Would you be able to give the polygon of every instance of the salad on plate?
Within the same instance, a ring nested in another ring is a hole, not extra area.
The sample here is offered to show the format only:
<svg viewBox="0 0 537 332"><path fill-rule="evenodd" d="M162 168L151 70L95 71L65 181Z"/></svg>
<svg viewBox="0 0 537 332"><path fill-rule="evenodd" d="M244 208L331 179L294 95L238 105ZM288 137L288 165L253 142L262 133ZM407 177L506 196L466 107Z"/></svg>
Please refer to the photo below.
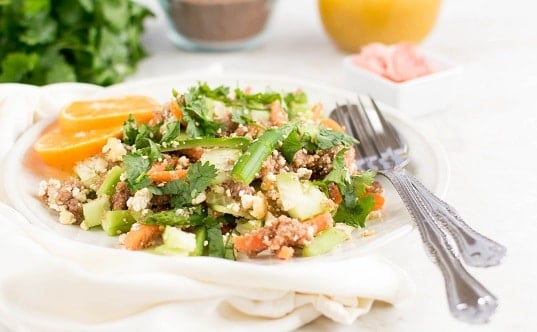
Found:
<svg viewBox="0 0 537 332"><path fill-rule="evenodd" d="M285 258L325 254L349 238L355 229L364 227L367 219L377 217L384 202L382 186L374 179L375 172L357 170L354 160L355 139L345 134L339 124L324 116L323 104L311 104L303 91L254 91L250 88L233 88L224 85L212 87L201 82L183 91L173 90L168 101L162 104L149 97L136 95L76 101L62 109L58 118L37 140L33 148L46 164L69 171L68 177L43 179L40 184L39 196L57 215L60 223L90 231L103 231L109 236L117 236L118 246L131 250L142 250L164 255L198 256L202 255L234 259L263 256Z"/></svg>

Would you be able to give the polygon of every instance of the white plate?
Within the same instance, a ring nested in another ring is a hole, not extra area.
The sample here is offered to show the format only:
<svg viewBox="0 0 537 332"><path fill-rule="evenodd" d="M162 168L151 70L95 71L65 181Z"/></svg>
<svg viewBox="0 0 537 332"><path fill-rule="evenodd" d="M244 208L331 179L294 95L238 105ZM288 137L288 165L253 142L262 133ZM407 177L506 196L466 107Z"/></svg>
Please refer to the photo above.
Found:
<svg viewBox="0 0 537 332"><path fill-rule="evenodd" d="M32 151L32 145L51 119L37 123L19 139L6 158L3 184L10 203L33 224L70 239L100 246L115 247L117 239L106 235L100 231L83 231L79 227L62 225L57 222L57 216L44 205L37 197L39 182L45 178L54 175L56 171L43 165ZM123 83L100 90L83 98L130 94L144 94L165 102L170 98L172 89L182 91L202 80L212 85L221 84L241 87L250 86L256 90L264 90L268 88L276 91L302 89L306 92L311 102L323 102L327 111L331 110L336 104L354 100L357 96L351 92L332 88L314 83L264 75L243 75L226 73L221 75L186 75ZM386 118L401 132L408 142L410 155L412 160L408 170L423 182L427 187L440 196L445 192L449 176L448 167L443 150L439 144L395 110L388 107L383 107ZM389 183L380 178L385 189L386 203L383 209L383 219L367 223L367 228L375 234L369 237L362 237L358 229L353 238L329 254L315 259L327 259L342 258L366 253L410 231L413 227L409 216L399 198ZM61 90L64 97L70 93L69 88Z"/></svg>

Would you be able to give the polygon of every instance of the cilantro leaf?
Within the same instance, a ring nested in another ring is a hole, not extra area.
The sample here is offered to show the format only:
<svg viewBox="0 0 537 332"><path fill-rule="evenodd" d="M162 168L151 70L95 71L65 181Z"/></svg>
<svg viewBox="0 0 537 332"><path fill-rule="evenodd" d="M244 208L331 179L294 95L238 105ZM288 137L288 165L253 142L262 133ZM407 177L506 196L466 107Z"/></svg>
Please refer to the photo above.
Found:
<svg viewBox="0 0 537 332"><path fill-rule="evenodd" d="M260 92L252 94L248 94L238 88L234 90L235 94L235 100L233 103L234 106L246 108L252 110L252 109L265 110L270 108L270 103L277 101L281 101L282 98L280 93L274 92Z"/></svg>
<svg viewBox="0 0 537 332"><path fill-rule="evenodd" d="M123 160L125 171L127 175L127 182L132 189L137 190L146 187L151 184L151 180L148 177L146 173L150 166L150 161L142 156L134 154L128 154L123 156Z"/></svg>
<svg viewBox="0 0 537 332"><path fill-rule="evenodd" d="M298 131L295 128L286 138L283 142L280 150L287 162L291 163L296 153L304 147L304 145L300 138Z"/></svg>
<svg viewBox="0 0 537 332"><path fill-rule="evenodd" d="M136 69L136 65L146 54L141 39L144 29L144 20L154 15L151 11L133 0L112 0L100 2L92 0L79 0L75 1L63 0L52 1L48 0L17 1L9 0L0 0L0 82L16 82L41 85L57 82L73 81L86 82L101 85L107 85L119 82Z"/></svg>
<svg viewBox="0 0 537 332"><path fill-rule="evenodd" d="M374 204L374 200L372 196L366 196L358 200L354 195L350 194L344 196L344 201L339 206L334 217L334 221L344 223L356 227L364 227L367 216L373 208Z"/></svg>
<svg viewBox="0 0 537 332"><path fill-rule="evenodd" d="M208 162L203 163L199 162L196 162L189 167L187 174L187 178L189 182L190 186L191 194L192 198L194 198L206 189L217 176L217 171L216 167Z"/></svg>
<svg viewBox="0 0 537 332"><path fill-rule="evenodd" d="M198 86L198 93L208 98L215 100L221 101L226 103L229 102L229 98L230 88L222 85L217 87L213 89L206 83L199 83Z"/></svg>
<svg viewBox="0 0 537 332"><path fill-rule="evenodd" d="M165 142L169 142L173 140L178 137L181 131L180 125L180 121L173 121L165 124L163 133L160 141L161 143Z"/></svg>
<svg viewBox="0 0 537 332"><path fill-rule="evenodd" d="M325 177L323 181L327 183L333 182L341 186L345 186L346 184L350 184L351 180L349 175L345 166L345 162L344 155L347 149L341 149L334 157L332 169L329 174Z"/></svg>
<svg viewBox="0 0 537 332"><path fill-rule="evenodd" d="M208 256L217 257L224 257L225 252L225 248L221 229L217 226L213 227L207 227L208 252Z"/></svg>
<svg viewBox="0 0 537 332"><path fill-rule="evenodd" d="M199 87L192 87L184 96L182 100L183 121L187 122L186 131L187 135L192 138L199 137L214 137L218 131L224 127L223 123L213 121L212 116L208 110L206 97L200 92Z"/></svg>
<svg viewBox="0 0 537 332"><path fill-rule="evenodd" d="M315 138L317 147L322 150L329 149L334 146L341 145L348 147L358 143L358 141L352 137L341 132L321 127L318 133Z"/></svg>
<svg viewBox="0 0 537 332"><path fill-rule="evenodd" d="M329 174L322 181L326 186L330 183L335 183L338 187L343 199L334 216L334 221L348 224L355 227L364 227L366 218L373 208L374 204L374 198L370 195L364 196L367 187L373 183L376 173L372 171L363 172L356 175L350 176L345 166L344 153L348 150L344 148L335 155L333 163L333 167Z"/></svg>
<svg viewBox="0 0 537 332"><path fill-rule="evenodd" d="M207 189L207 188L216 177L217 173L216 167L208 162L202 163L198 161L190 166L187 172L185 179L170 181L160 188L162 194L172 195L171 199L171 203L175 208L179 208L192 205L192 200Z"/></svg>
<svg viewBox="0 0 537 332"><path fill-rule="evenodd" d="M305 114L309 109L308 99L306 93L302 91L297 91L293 93L289 93L285 95L284 100L288 115L290 120L296 119L300 115Z"/></svg>

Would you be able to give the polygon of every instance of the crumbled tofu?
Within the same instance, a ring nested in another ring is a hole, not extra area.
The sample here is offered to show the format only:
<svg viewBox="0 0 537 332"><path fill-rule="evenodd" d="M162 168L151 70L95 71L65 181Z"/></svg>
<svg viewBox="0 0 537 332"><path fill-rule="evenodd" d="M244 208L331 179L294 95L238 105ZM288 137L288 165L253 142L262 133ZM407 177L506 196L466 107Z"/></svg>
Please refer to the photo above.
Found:
<svg viewBox="0 0 537 332"><path fill-rule="evenodd" d="M182 157L179 157L177 166L181 169L186 169L188 168L190 164L190 160L185 156L180 156Z"/></svg>
<svg viewBox="0 0 537 332"><path fill-rule="evenodd" d="M376 232L372 230L364 229L360 234L361 236L365 238L365 237L369 237L375 235L376 233Z"/></svg>
<svg viewBox="0 0 537 332"><path fill-rule="evenodd" d="M77 187L74 187L72 190L72 194L75 199L81 202L85 202L87 201L87 197L85 192L81 190Z"/></svg>
<svg viewBox="0 0 537 332"><path fill-rule="evenodd" d="M248 212L254 217L260 219L264 218L268 210L268 204L267 200L264 195L260 192L257 193L256 198L253 202L252 208L253 209Z"/></svg>
<svg viewBox="0 0 537 332"><path fill-rule="evenodd" d="M143 189L137 191L134 195L134 196L129 198L126 203L128 208L134 211L139 212L140 212L147 208L151 200L153 195L148 189L149 188L141 188Z"/></svg>
<svg viewBox="0 0 537 332"><path fill-rule="evenodd" d="M378 211L373 211L369 213L366 219L366 221L373 220L381 218L382 214L381 210L376 210Z"/></svg>
<svg viewBox="0 0 537 332"><path fill-rule="evenodd" d="M352 237L352 233L356 228L352 226L343 223L339 223L339 222L334 224L334 228L335 228L342 231L346 234L349 239Z"/></svg>
<svg viewBox="0 0 537 332"><path fill-rule="evenodd" d="M59 221L62 225L63 224L67 225L76 223L76 218L73 213L70 212L64 209L62 209L59 214Z"/></svg>
<svg viewBox="0 0 537 332"><path fill-rule="evenodd" d="M268 207L268 203L265 197L262 192L259 192L255 195L251 195L247 194L241 195L241 204L244 210L248 210L249 214L258 219L263 219L267 213Z"/></svg>
<svg viewBox="0 0 537 332"><path fill-rule="evenodd" d="M191 204L194 205L200 204L206 200L206 196L205 192L201 192L200 194L193 199L192 198Z"/></svg>
<svg viewBox="0 0 537 332"><path fill-rule="evenodd" d="M309 180L310 179L313 172L311 169L301 167L296 170L296 173L299 179Z"/></svg>
<svg viewBox="0 0 537 332"><path fill-rule="evenodd" d="M82 181L86 181L99 175L107 171L108 163L105 159L100 156L94 156L77 163L74 167L75 172L79 177Z"/></svg>
<svg viewBox="0 0 537 332"><path fill-rule="evenodd" d="M110 137L105 145L103 146L102 151L105 155L106 159L112 162L114 162L121 161L123 156L128 153L127 152L122 142L118 139L114 137Z"/></svg>

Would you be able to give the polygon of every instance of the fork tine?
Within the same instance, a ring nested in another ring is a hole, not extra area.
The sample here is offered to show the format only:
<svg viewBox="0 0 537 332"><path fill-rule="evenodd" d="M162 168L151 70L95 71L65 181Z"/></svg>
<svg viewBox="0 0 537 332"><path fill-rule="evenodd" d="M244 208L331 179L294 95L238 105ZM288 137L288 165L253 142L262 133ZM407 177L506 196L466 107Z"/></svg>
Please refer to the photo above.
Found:
<svg viewBox="0 0 537 332"><path fill-rule="evenodd" d="M395 129L387 122L374 99L368 96L364 96L359 99L365 113L367 120L371 127L373 134L372 138L373 142L379 150L380 160L384 167L394 168L397 165L405 165L408 161L406 144L402 142L400 137L395 133Z"/></svg>
<svg viewBox="0 0 537 332"><path fill-rule="evenodd" d="M367 101L369 107L364 107L367 111L367 115L370 120L375 126L376 132L381 139L381 144L383 144L383 149L387 149L390 148L394 150L401 148L404 144L401 140L399 136L395 133L394 129L386 120L376 101L369 96L368 96L361 99L362 103L366 97Z"/></svg>
<svg viewBox="0 0 537 332"><path fill-rule="evenodd" d="M373 128L369 125L363 109L360 104L349 104L349 117L352 122L351 128L355 137L359 137L360 144L359 147L364 154L364 158L366 161L367 168L372 169L379 169L378 161L381 155L374 141L374 135Z"/></svg>

